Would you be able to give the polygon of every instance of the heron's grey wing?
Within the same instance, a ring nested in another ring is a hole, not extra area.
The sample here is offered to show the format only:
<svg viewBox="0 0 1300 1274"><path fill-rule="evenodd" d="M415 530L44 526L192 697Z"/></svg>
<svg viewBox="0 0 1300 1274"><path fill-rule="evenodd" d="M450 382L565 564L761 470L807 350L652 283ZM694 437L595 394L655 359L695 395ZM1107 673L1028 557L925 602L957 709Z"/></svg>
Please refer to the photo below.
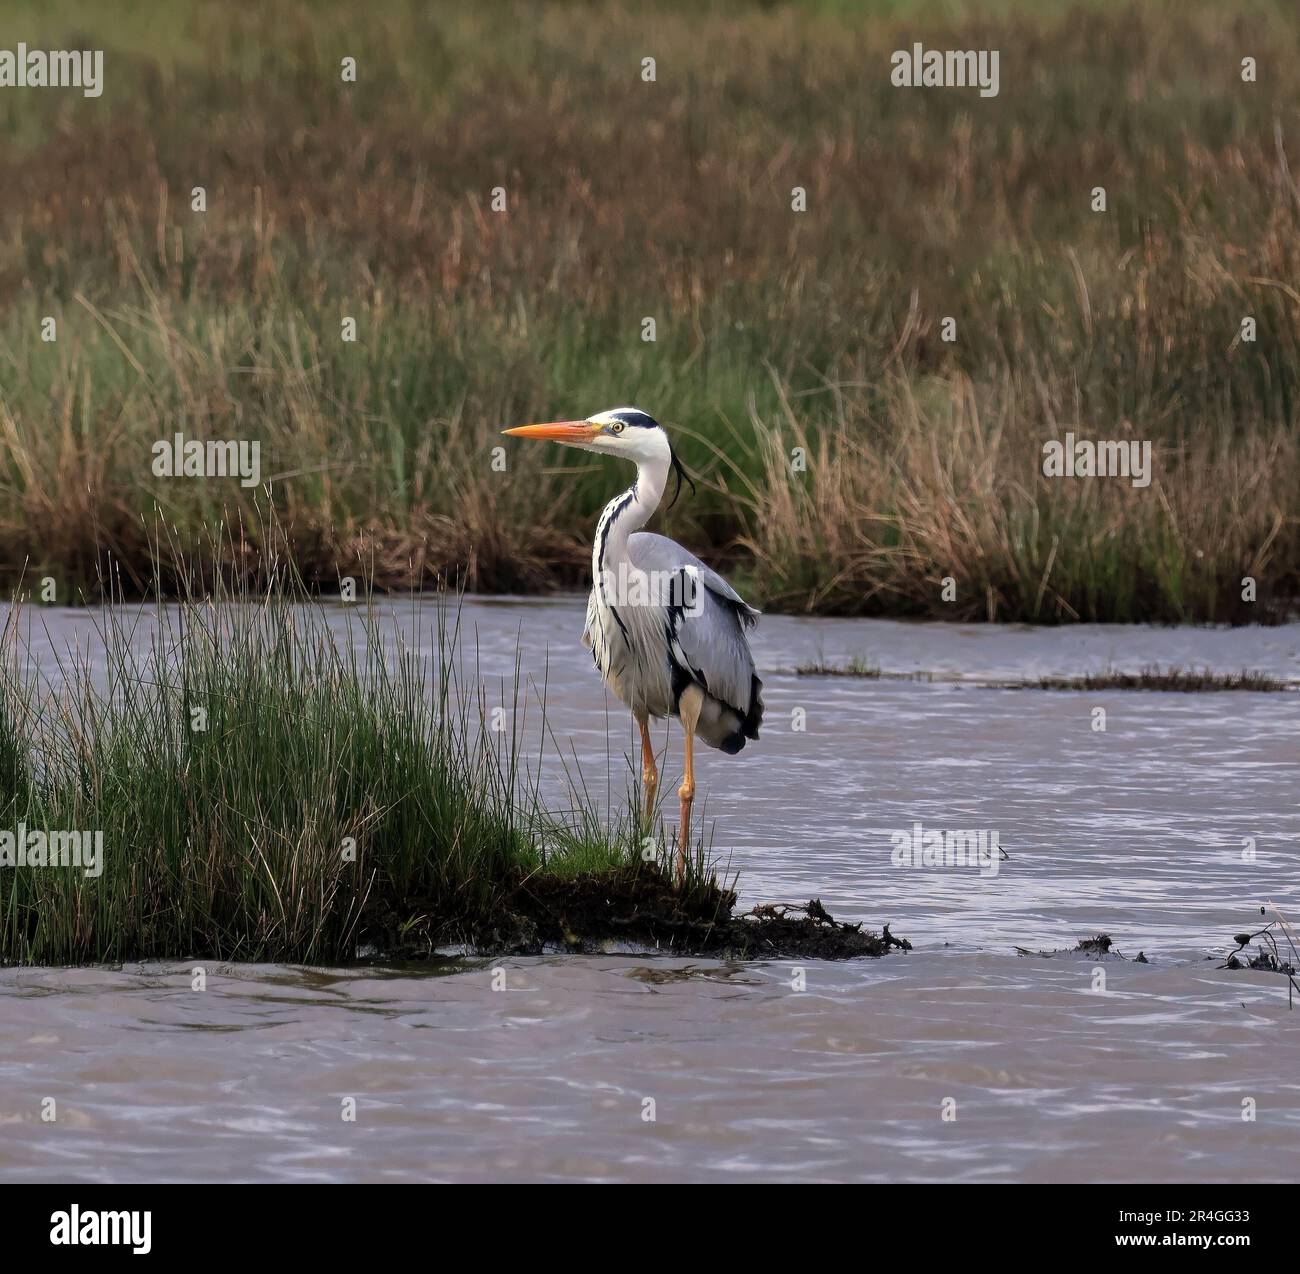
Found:
<svg viewBox="0 0 1300 1274"><path fill-rule="evenodd" d="M737 608L746 627L752 625L762 612L748 605L723 577L679 544L667 537L652 532L636 532L629 537L628 549L634 565L645 571L658 570L670 572L689 566L695 568L701 583L714 595Z"/></svg>
<svg viewBox="0 0 1300 1274"><path fill-rule="evenodd" d="M744 630L755 622L759 612L745 603L726 581L692 554L668 538L650 533L636 533L629 537L629 553L635 566L642 570L675 573L693 567L703 588L691 599L693 603L670 611L675 658L713 697L737 711L742 718L749 718L761 686L755 675L754 662Z"/></svg>

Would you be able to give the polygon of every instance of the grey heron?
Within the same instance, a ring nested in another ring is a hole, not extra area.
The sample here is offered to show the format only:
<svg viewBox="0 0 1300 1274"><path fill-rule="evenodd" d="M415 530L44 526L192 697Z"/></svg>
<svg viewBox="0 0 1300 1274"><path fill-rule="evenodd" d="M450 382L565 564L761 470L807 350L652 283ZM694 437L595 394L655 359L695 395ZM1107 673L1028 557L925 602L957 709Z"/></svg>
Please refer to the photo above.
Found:
<svg viewBox="0 0 1300 1274"><path fill-rule="evenodd" d="M503 431L509 435L544 440L629 460L637 464L636 482L606 505L597 523L592 554L592 583L583 638L605 683L631 711L639 727L647 818L653 814L658 778L648 719L677 716L684 732L684 778L679 790L680 820L676 877L683 881L695 782L693 744L696 737L727 754L737 754L749 739L757 740L763 712L762 689L746 635L759 616L721 576L672 539L640 530L655 513L675 472L679 495L683 471L663 428L649 414L624 406L578 420L520 426Z"/></svg>

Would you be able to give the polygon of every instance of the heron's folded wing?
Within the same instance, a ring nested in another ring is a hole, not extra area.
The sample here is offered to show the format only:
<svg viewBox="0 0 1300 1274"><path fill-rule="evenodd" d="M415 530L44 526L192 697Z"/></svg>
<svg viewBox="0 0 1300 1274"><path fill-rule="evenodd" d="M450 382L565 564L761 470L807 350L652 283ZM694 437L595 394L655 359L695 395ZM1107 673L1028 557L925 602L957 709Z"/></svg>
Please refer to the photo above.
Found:
<svg viewBox="0 0 1300 1274"><path fill-rule="evenodd" d="M746 717L756 690L754 661L743 628L753 624L759 613L747 605L723 578L669 538L649 533L638 533L629 537L629 553L639 570L673 572L692 567L705 588L692 605L671 611L674 639L674 656L687 672L700 681L710 694Z"/></svg>
<svg viewBox="0 0 1300 1274"><path fill-rule="evenodd" d="M628 546L633 563L641 570L673 572L687 566L693 567L705 588L721 600L736 608L745 626L751 626L761 614L759 610L747 604L724 578L694 555L670 538L652 532L636 532L629 537Z"/></svg>

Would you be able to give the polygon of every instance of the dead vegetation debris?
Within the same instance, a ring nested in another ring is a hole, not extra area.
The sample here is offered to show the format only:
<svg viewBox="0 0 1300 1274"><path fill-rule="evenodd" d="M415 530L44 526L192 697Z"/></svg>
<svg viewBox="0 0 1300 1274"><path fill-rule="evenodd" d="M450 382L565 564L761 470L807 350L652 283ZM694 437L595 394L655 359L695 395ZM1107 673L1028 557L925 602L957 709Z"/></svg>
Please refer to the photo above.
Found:
<svg viewBox="0 0 1300 1274"><path fill-rule="evenodd" d="M1274 930L1279 921L1271 921L1261 929L1253 932L1244 932L1234 935L1235 948L1218 968L1228 970L1249 969L1282 975L1288 979L1288 1007L1294 1008L1295 993L1300 990L1297 975L1300 964L1300 956L1284 924L1282 930L1291 958L1285 958L1278 944ZM1256 943L1255 954L1251 955L1248 950L1251 943Z"/></svg>
<svg viewBox="0 0 1300 1274"><path fill-rule="evenodd" d="M1080 939L1075 947L1049 950L1035 950L1021 946L1015 946L1017 954L1023 956L1036 956L1042 958L1051 958L1064 956L1085 955L1095 958L1109 957L1136 963L1151 963L1141 950L1136 957L1126 957L1114 946L1112 938L1107 933L1099 933L1092 937Z"/></svg>
<svg viewBox="0 0 1300 1274"><path fill-rule="evenodd" d="M379 947L388 958L425 958L448 945L461 944L480 954L534 955L557 950L600 954L615 944L679 955L750 959L773 958L841 959L882 956L892 950L911 950L911 943L892 934L887 924L879 934L858 923L836 921L817 897L804 904L762 904L741 915L735 914L736 893L711 881L691 883L681 891L655 867L641 867L571 878L537 875L521 881L492 914L471 921L440 922L431 910L416 923L398 916L388 917Z"/></svg>

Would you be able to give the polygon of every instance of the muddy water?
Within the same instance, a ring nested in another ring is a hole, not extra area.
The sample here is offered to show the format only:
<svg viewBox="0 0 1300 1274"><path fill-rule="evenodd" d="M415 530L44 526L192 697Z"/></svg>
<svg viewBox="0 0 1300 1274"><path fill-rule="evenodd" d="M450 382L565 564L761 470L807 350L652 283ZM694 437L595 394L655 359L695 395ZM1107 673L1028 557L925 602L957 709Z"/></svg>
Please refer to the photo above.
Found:
<svg viewBox="0 0 1300 1274"><path fill-rule="evenodd" d="M1233 933L1253 926L1269 901L1300 921L1300 695L1062 693L988 688L980 682L1161 663L1300 676L1300 626L1232 632L1128 628L996 629L771 618L754 643L767 683L768 720L761 742L734 759L706 752L697 773L718 854L739 872L745 901L820 897L836 916L889 923L916 944L911 954L855 964L741 965L623 955L478 962L449 974L231 966L212 970L206 993L190 991L187 963L114 969L0 970L0 1179L527 1180L797 1179L1144 1180L1296 1179L1300 1174L1300 1006L1289 1012L1284 978L1216 969ZM469 603L485 677L511 676L517 641L539 677L546 651L550 730L577 753L588 789L619 801L628 780L632 733L578 646L580 600ZM995 832L1009 855L996 872L895 866L890 835L923 828ZM1100 990L1092 959L1018 957L1014 947L1062 948L1101 928L1148 965L1106 961ZM858 657L893 672L932 671L935 682L801 678L780 671L811 660ZM42 660L71 640L94 652L87 617L42 611L49 632L32 635ZM546 788L562 804L566 778L549 741L542 756ZM431 626L405 606L393 622L409 632ZM680 737L663 727L673 785ZM57 1123L40 1120L43 1097L57 1099ZM344 1098L356 1099L356 1121L342 1119Z"/></svg>

